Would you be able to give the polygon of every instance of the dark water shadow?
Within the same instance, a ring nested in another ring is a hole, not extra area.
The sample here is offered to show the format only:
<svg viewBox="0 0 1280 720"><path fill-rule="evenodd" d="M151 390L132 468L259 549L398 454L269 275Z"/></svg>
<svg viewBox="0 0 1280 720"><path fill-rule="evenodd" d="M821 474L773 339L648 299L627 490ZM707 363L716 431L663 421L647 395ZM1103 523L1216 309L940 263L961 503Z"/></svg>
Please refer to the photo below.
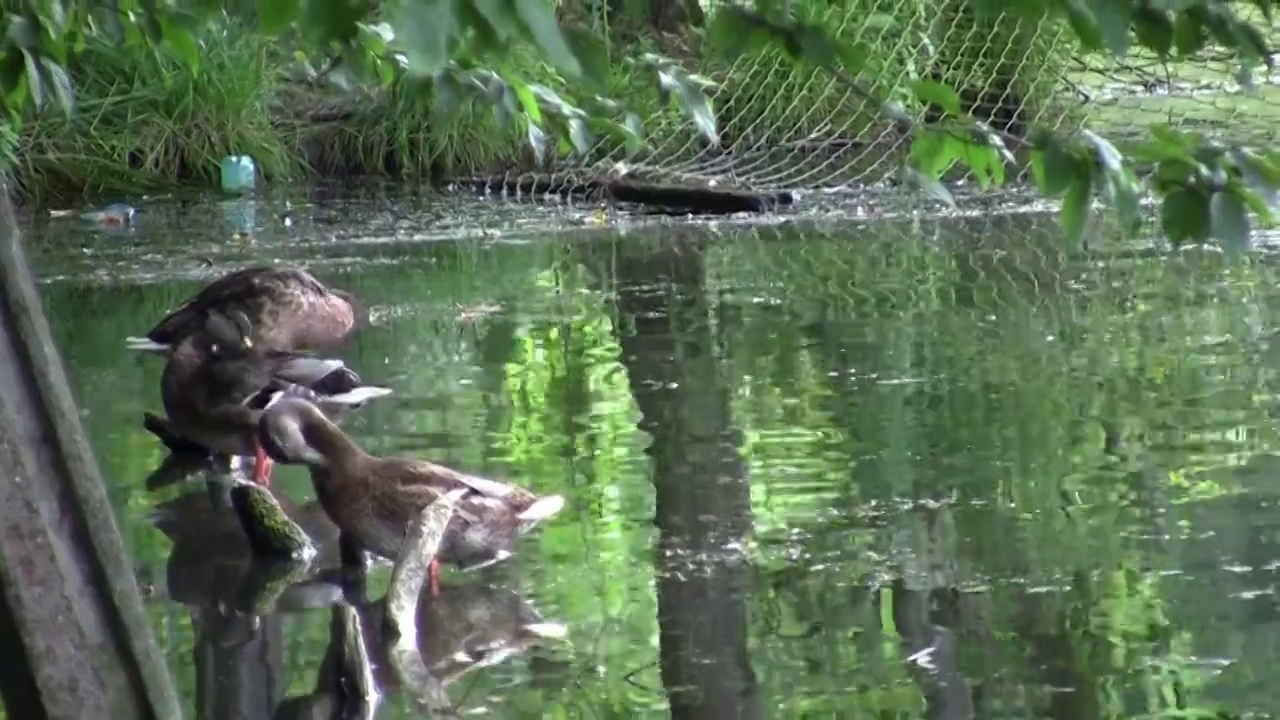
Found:
<svg viewBox="0 0 1280 720"><path fill-rule="evenodd" d="M702 243L695 237L675 232L654 248L624 251L616 260L614 279L619 286L616 303L622 358L637 405L643 416L639 426L653 439L646 452L652 458L656 505L655 523L659 531L655 573L657 586L661 673L673 718L685 719L763 718L762 703L748 649L747 599L750 581L749 568L742 553L752 523L748 483L728 405L728 391L718 372L716 342L711 332Z"/></svg>

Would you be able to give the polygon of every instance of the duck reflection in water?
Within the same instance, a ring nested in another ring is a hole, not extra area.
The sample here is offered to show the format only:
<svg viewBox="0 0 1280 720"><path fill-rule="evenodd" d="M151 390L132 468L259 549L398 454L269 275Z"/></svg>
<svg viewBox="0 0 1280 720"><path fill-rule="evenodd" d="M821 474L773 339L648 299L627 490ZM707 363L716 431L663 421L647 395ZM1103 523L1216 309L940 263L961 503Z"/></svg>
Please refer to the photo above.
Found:
<svg viewBox="0 0 1280 720"><path fill-rule="evenodd" d="M339 570L338 531L316 502L295 505L282 495L277 498L286 514L310 535L318 553L309 566L255 559L225 495L226 487L209 483L210 490L193 491L158 506L152 522L174 543L167 562L165 598L190 607L195 638L196 717L206 720L251 717L272 718L369 717L359 709L362 698L352 696L353 676L365 666L379 695L407 690L420 699L429 693L409 682L391 655L391 643L382 631L385 597L371 602L364 597L363 585ZM475 670L496 665L529 650L533 645L565 636L565 626L545 621L531 603L509 588L490 582L513 568L509 563L469 577L470 583L440 583L438 598L423 590L416 609L416 649L441 701L430 704L452 704L443 691L451 682ZM316 668L316 688L306 695L282 698L287 680L283 618L287 613L317 612L326 607L331 611L331 631L327 650ZM340 615L352 608L359 624L367 657L352 659Z"/></svg>

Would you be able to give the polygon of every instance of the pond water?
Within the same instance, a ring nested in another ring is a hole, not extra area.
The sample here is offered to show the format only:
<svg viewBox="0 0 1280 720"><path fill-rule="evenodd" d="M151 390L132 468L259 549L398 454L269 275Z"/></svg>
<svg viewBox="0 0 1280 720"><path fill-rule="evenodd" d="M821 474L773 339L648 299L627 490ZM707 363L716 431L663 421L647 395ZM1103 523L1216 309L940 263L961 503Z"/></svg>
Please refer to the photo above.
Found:
<svg viewBox="0 0 1280 720"><path fill-rule="evenodd" d="M1266 254L1235 262L1212 252L1157 253L1149 248L1067 249L1050 215L748 225L632 222L600 229L591 215L447 198L293 198L294 227L280 223L280 202L258 204L254 240L230 238L239 205L157 203L133 232L94 234L74 220L36 221L28 240L52 324L136 566L153 624L181 692L198 719L329 717L338 691L327 658L333 610L278 604L253 618L244 600L262 589L237 528L198 479L150 492L144 481L165 455L139 422L143 410L159 411L160 359L127 351L123 344L218 273L255 261L305 262L322 280L360 295L375 317L342 354L366 378L396 389L346 425L372 451L415 454L568 497L567 509L520 542L517 558L482 576L445 570L443 595L420 618L423 659L443 675L455 712L510 718L1109 718L1274 717L1280 709L1270 670L1280 659L1280 484L1277 480L1276 263ZM321 536L325 528L303 470L278 467L276 485ZM379 719L419 716L413 695L381 667ZM487 643L504 648L469 672L458 655ZM520 627L535 622L563 624L565 639L534 639ZM384 568L373 575L370 598L386 589Z"/></svg>

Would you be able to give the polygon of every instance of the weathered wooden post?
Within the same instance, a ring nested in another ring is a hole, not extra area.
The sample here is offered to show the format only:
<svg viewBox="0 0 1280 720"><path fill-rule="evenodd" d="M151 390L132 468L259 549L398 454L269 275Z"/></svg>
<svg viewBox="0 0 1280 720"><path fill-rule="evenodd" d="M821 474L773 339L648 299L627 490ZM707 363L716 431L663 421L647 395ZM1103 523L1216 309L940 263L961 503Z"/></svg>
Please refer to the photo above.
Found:
<svg viewBox="0 0 1280 720"><path fill-rule="evenodd" d="M89 448L26 261L6 182L0 182L0 584L4 600L0 609L21 646L7 650L3 662L9 670L4 689L10 717L47 717L52 720L178 718L182 715L175 689L144 613L131 566L124 549L96 462Z"/></svg>

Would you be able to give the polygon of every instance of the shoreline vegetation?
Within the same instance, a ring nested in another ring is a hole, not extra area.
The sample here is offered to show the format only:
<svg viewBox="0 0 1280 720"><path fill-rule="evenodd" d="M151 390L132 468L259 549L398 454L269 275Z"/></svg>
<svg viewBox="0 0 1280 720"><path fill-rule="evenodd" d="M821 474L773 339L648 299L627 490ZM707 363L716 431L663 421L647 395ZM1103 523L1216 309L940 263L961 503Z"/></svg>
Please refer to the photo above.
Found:
<svg viewBox="0 0 1280 720"><path fill-rule="evenodd" d="M67 62L77 104L70 118L54 107L24 118L20 132L0 124L0 161L9 169L19 202L40 205L88 195L119 198L183 187L217 188L220 162L225 155L252 155L265 182L382 177L432 183L538 168L520 123L502 123L488 99L462 99L448 115L432 111L431 90L389 73L381 85L362 85L341 63L318 70L279 41L266 40L242 21L227 17L198 33L199 72L186 72L182 61L145 43L123 44L93 33ZM794 137L798 129L814 136L839 124L839 138L824 139L828 146L880 132L875 113L853 105L817 69L790 64L777 49L762 49L733 61L692 27L681 32L623 31L613 26L608 36L618 58L648 51L663 53L721 84L714 97L724 151L733 153L735 143L769 147L771 132ZM1032 87L1044 68L1070 57L1055 33L1004 29L1010 42L993 44L990 32L965 35L981 38L981 44L941 44L932 66L946 68L944 79L965 89L979 107L995 87L1006 106L971 109L1033 118L1032 106L1046 102ZM618 61L606 69L608 91L644 120L644 137L653 146L694 148L697 133L677 108L661 100L657 87ZM896 33L869 33L859 8L836 9L814 0L812 11L826 13L826 21L860 38L886 67L902 67L897 83L905 88L920 73L914 48L903 48ZM947 10L951 27L961 0L905 0L897 20L913 27L939 23L938 8ZM508 61L523 68L527 79L555 89L565 83L531 52ZM1012 70L986 56L1008 50L1011 43L1023 49L1023 58ZM655 159L675 165L689 157L673 155ZM615 157L607 146L598 159ZM890 96L900 88L882 88Z"/></svg>

